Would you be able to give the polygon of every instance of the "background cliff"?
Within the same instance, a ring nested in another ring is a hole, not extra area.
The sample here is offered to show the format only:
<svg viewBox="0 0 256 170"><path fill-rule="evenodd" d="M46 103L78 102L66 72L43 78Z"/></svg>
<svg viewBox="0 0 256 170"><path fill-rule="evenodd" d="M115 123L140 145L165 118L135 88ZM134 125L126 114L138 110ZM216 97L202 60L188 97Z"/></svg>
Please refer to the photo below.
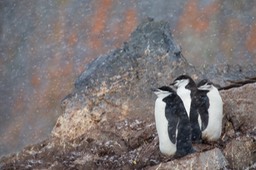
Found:
<svg viewBox="0 0 256 170"><path fill-rule="evenodd" d="M49 135L60 113L60 101L72 91L73 83L92 60L109 51L123 46L123 41L127 41L130 34L145 17L152 17L158 20L165 20L170 22L170 28L178 44L182 46L183 54L189 62L197 66L204 64L222 63L235 64L241 64L255 63L256 31L256 6L254 1L246 2L235 1L191 0L184 0L174 1L162 0L156 1L152 0L132 1L102 0L85 0L77 2L64 0L52 1L28 1L2 0L0 4L0 103L0 155L17 151L25 145L37 142Z"/></svg>
<svg viewBox="0 0 256 170"><path fill-rule="evenodd" d="M246 169L255 168L256 156L256 135L255 131L256 117L255 111L256 85L256 65L230 65L224 64L196 67L186 61L181 52L180 48L174 40L170 31L170 23L163 21L155 21L151 19L146 19L138 26L129 39L123 46L93 61L81 75L76 79L74 90L62 100L61 104L63 111L59 117L49 137L45 140L33 145L28 146L18 153L4 156L0 159L0 169L39 169L43 168L52 169L171 169L202 169L206 168L213 169ZM159 151L158 137L156 133L153 110L155 97L150 88L169 84L176 76L182 74L190 74L194 80L198 81L206 77L210 78L212 82L219 84L224 105L222 132L221 138L217 142L192 145L197 152L179 159L174 159L170 157L164 157Z"/></svg>

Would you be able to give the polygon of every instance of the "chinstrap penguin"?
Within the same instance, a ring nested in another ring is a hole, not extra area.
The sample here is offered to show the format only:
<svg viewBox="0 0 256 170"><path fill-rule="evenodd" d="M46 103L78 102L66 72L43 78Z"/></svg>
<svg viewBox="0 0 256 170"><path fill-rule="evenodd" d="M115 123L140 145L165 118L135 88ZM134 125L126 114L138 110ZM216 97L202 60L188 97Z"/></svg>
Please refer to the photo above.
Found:
<svg viewBox="0 0 256 170"><path fill-rule="evenodd" d="M200 117L201 115L202 127L201 125L202 137L203 139L209 141L215 141L219 139L221 135L222 128L223 110L223 104L222 99L218 90L213 84L206 79L205 79L201 81L200 81L197 86L198 90L198 94L200 97L200 106L198 106Z"/></svg>
<svg viewBox="0 0 256 170"><path fill-rule="evenodd" d="M191 138L193 142L200 143L201 141L202 136L201 127L201 119L199 113L198 115L197 104L198 106L197 100L198 102L197 97L196 92L197 94L197 88L196 84L190 76L186 75L182 75L178 77L170 84L170 85L174 86L177 90L177 93L178 95L181 99L182 100L189 118L192 131L192 135Z"/></svg>
<svg viewBox="0 0 256 170"><path fill-rule="evenodd" d="M155 119L156 127L159 139L159 146L161 153L167 156L171 156L173 155L179 157L184 156L195 151L192 146L191 137L191 129L189 119L182 101L180 98L172 88L167 86L164 86L156 89L152 89L157 96L155 103Z"/></svg>

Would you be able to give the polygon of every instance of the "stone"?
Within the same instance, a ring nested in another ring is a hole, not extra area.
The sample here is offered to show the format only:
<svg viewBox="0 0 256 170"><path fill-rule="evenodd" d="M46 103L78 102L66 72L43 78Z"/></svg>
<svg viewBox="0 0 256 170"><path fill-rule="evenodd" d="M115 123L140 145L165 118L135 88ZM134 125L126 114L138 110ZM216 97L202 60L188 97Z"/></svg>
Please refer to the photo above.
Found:
<svg viewBox="0 0 256 170"><path fill-rule="evenodd" d="M217 148L210 150L201 153L197 153L183 157L183 158L175 160L165 163L161 163L158 165L148 168L146 169L151 170L156 170L154 169L161 170L167 170L186 169L216 169L216 170L220 169L224 169L228 166L228 162L224 156L221 150Z"/></svg>
<svg viewBox="0 0 256 170"><path fill-rule="evenodd" d="M85 72L80 75L75 84L75 89L73 93L63 100L62 104L64 109L64 114L60 116L52 132L52 135L67 139L72 139L81 135L96 125L100 126L105 122L112 122L110 120L121 121L129 117L129 119L138 119L152 122L153 116L152 112L154 105L154 95L151 91L151 87L157 87L163 84L167 85L178 75L184 73L189 73L195 78L198 73L193 66L189 65L179 51L178 45L174 42L169 29L170 27L167 22L156 22L149 19L140 24L131 37L130 41L124 44L123 49L118 49L106 56L101 57L90 64Z"/></svg>
<svg viewBox="0 0 256 170"><path fill-rule="evenodd" d="M256 99L256 83L251 83L253 84L248 84L238 88L234 88L227 90L221 91L221 95L223 100L224 106L224 111L223 111L227 120L231 122L233 128L236 132L247 133L256 132L256 107L255 103Z"/></svg>
<svg viewBox="0 0 256 170"><path fill-rule="evenodd" d="M253 140L253 137L249 136L240 136L236 138L227 143L225 148L223 152L230 165L230 168L233 169L244 169L251 166L252 164L256 162L256 154L255 152L256 148L256 144L255 137Z"/></svg>

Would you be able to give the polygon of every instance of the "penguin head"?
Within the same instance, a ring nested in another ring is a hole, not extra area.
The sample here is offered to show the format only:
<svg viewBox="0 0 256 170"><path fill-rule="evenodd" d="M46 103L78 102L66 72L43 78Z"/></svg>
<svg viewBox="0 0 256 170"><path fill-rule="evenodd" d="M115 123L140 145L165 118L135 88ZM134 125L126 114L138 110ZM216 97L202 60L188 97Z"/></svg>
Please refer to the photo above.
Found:
<svg viewBox="0 0 256 170"><path fill-rule="evenodd" d="M197 88L200 90L205 90L210 91L213 87L213 83L211 82L207 79L205 79L201 80L197 85Z"/></svg>
<svg viewBox="0 0 256 170"><path fill-rule="evenodd" d="M184 87L186 87L188 85L195 87L196 87L196 85L192 78L190 76L186 75L182 75L178 77L169 85L172 85L177 88Z"/></svg>
<svg viewBox="0 0 256 170"><path fill-rule="evenodd" d="M175 93L175 92L171 87L165 86L161 86L163 87L156 88L152 88L152 91L158 96L156 97L163 98L164 98L169 95Z"/></svg>

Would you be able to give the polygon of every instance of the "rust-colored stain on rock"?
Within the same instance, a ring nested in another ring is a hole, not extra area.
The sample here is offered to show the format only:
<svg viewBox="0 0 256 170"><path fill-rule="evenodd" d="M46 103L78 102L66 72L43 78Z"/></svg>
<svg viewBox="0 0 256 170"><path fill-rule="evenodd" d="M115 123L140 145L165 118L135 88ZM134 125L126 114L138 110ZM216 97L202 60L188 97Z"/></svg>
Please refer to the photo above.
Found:
<svg viewBox="0 0 256 170"><path fill-rule="evenodd" d="M210 28L209 27L210 17L219 10L219 7L217 2L213 2L203 8L199 8L199 1L197 0L188 0L184 7L184 9L182 14L180 17L178 24L178 30L185 30L188 28L200 33L205 31Z"/></svg>
<svg viewBox="0 0 256 170"><path fill-rule="evenodd" d="M252 26L250 31L247 37L246 44L247 49L251 52L253 52L251 53L255 52L256 48L256 24L255 22ZM255 61L256 63L256 58Z"/></svg>
<svg viewBox="0 0 256 170"><path fill-rule="evenodd" d="M100 49L102 46L101 35L102 37L106 28L108 16L109 12L110 14L112 4L112 0L102 0L95 3L95 9L96 9L93 15L92 17L91 15L91 21L92 23L90 37L88 43L91 49L92 48L94 50L100 50Z"/></svg>

